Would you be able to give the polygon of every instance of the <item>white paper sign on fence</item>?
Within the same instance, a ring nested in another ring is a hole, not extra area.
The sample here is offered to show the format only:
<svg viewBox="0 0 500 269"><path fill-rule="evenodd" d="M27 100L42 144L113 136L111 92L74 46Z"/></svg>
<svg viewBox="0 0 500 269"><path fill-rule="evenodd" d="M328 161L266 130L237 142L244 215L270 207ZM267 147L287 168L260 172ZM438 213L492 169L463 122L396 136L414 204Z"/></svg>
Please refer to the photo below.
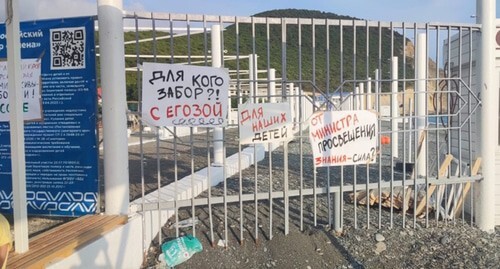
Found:
<svg viewBox="0 0 500 269"><path fill-rule="evenodd" d="M289 103L247 103L239 105L238 112L239 131L240 141L241 144L245 144L266 143L284 141L291 139L293 135L291 125L292 121L291 116L291 109Z"/></svg>
<svg viewBox="0 0 500 269"><path fill-rule="evenodd" d="M229 75L225 69L220 68L186 65L155 63L144 63L143 66L142 98L143 96L142 109L142 119L152 126L178 126L201 127L222 127L227 125L228 105Z"/></svg>
<svg viewBox="0 0 500 269"><path fill-rule="evenodd" d="M313 152L314 162L315 167L339 166L343 165L366 164L376 161L376 150L378 133L377 118L375 113L364 110L353 110L351 111L322 111L314 113L310 119L309 126L309 138Z"/></svg>
<svg viewBox="0 0 500 269"><path fill-rule="evenodd" d="M21 64L21 71L22 75L21 80L21 89L23 98L23 102L22 106L23 110L23 117L26 121L42 119L41 92L41 62L37 59L22 59ZM8 80L7 65L7 61L0 61L0 122L4 122L9 121L10 116L9 93Z"/></svg>

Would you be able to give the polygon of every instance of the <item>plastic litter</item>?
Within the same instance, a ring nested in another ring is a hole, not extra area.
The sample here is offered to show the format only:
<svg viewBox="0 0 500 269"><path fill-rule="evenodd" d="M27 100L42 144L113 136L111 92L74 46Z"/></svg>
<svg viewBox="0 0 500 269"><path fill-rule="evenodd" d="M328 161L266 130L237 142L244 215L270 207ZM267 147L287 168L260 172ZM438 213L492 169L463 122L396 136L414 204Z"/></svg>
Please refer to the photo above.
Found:
<svg viewBox="0 0 500 269"><path fill-rule="evenodd" d="M191 235L186 235L170 241L164 243L161 247L164 258L166 263L168 267L173 267L178 265L186 261L190 258L196 253L201 252L203 249L202 245L199 240L195 237Z"/></svg>

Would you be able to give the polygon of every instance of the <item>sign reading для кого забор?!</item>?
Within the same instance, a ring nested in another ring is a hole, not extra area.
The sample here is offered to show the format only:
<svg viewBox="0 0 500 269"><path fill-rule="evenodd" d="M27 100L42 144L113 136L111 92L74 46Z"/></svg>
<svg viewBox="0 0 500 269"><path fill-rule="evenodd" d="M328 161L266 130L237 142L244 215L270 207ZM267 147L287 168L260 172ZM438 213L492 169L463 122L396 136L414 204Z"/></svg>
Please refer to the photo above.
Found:
<svg viewBox="0 0 500 269"><path fill-rule="evenodd" d="M187 65L155 63L144 63L143 68L142 97L143 95L142 108L142 119L152 126L178 126L201 127L222 127L227 125L228 103L229 76L226 70L221 68Z"/></svg>
<svg viewBox="0 0 500 269"><path fill-rule="evenodd" d="M23 99L23 114L25 121L26 193L29 214L48 215L77 216L96 212L98 187L98 152L96 132L97 110L97 102L95 60L94 17L81 17L60 19L40 20L33 22L20 22L21 54L21 88ZM8 120L8 108L5 103L8 96L6 81L8 75L3 63L0 63L0 156L0 212L12 212L12 172L10 150L10 130ZM5 25L0 25L0 58L7 59L7 51L5 33Z"/></svg>
<svg viewBox="0 0 500 269"><path fill-rule="evenodd" d="M293 135L291 128L291 111L289 103L247 103L239 105L238 111L239 135L241 144L269 143L272 142L286 141L291 139Z"/></svg>
<svg viewBox="0 0 500 269"><path fill-rule="evenodd" d="M364 110L357 110L353 111L322 111L314 113L311 117L309 123L309 137L313 153L315 167L339 166L344 165L365 164L374 162L376 158L376 151L378 131L377 126L377 118L375 113Z"/></svg>
<svg viewBox="0 0 500 269"><path fill-rule="evenodd" d="M40 82L41 78L41 64L39 59L22 59L21 64L21 80L22 78L21 88L23 99L23 116L24 120L42 120L41 101L41 86ZM7 63L6 61L0 61L0 122L4 122L9 120L10 111Z"/></svg>

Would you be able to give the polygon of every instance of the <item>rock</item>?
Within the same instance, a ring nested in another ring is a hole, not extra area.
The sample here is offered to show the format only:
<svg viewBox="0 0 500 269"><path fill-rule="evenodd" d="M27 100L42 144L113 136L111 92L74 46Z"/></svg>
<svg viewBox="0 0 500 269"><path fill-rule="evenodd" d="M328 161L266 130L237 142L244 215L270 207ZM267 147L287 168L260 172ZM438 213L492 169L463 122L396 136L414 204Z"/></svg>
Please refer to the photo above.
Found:
<svg viewBox="0 0 500 269"><path fill-rule="evenodd" d="M226 243L225 244L225 240L222 240L220 238L217 244L219 247L225 247Z"/></svg>
<svg viewBox="0 0 500 269"><path fill-rule="evenodd" d="M440 243L444 245L448 244L452 241L451 240L448 236L444 236L440 239Z"/></svg>
<svg viewBox="0 0 500 269"><path fill-rule="evenodd" d="M377 242L381 242L385 241L385 238L382 234L378 233L376 234L375 235L375 239Z"/></svg>
<svg viewBox="0 0 500 269"><path fill-rule="evenodd" d="M379 242L375 245L376 247L375 252L376 254L380 254L381 253L387 249L386 244L383 242Z"/></svg>

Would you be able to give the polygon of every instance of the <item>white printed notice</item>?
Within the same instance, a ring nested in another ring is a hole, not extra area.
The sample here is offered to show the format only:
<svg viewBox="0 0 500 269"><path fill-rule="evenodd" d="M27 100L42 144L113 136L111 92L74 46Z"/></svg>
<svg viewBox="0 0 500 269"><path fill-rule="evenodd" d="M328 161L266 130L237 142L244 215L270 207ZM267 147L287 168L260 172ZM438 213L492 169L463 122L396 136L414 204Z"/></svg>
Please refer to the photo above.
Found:
<svg viewBox="0 0 500 269"><path fill-rule="evenodd" d="M142 119L152 126L178 126L201 127L222 127L227 125L228 105L229 76L226 70L222 68L207 67L187 65L168 64L156 63L143 63L143 73L142 94L143 98L142 107Z"/></svg>
<svg viewBox="0 0 500 269"><path fill-rule="evenodd" d="M376 150L378 130L377 125L377 118L375 113L364 110L356 110L352 111L322 111L314 113L310 118L309 127L309 136L313 154L315 167L321 167L362 164L373 163L376 159Z"/></svg>
<svg viewBox="0 0 500 269"><path fill-rule="evenodd" d="M41 62L37 59L22 59L21 64L21 88L23 99L22 107L24 120L30 121L31 120L38 120L42 119L41 94ZM2 60L0 63L0 122L4 122L9 121L10 116L9 93L8 81L7 62Z"/></svg>
<svg viewBox="0 0 500 269"><path fill-rule="evenodd" d="M241 144L245 144L266 143L284 141L288 140L292 138L291 119L291 111L289 103L247 103L239 105L238 112L239 131L240 141Z"/></svg>

